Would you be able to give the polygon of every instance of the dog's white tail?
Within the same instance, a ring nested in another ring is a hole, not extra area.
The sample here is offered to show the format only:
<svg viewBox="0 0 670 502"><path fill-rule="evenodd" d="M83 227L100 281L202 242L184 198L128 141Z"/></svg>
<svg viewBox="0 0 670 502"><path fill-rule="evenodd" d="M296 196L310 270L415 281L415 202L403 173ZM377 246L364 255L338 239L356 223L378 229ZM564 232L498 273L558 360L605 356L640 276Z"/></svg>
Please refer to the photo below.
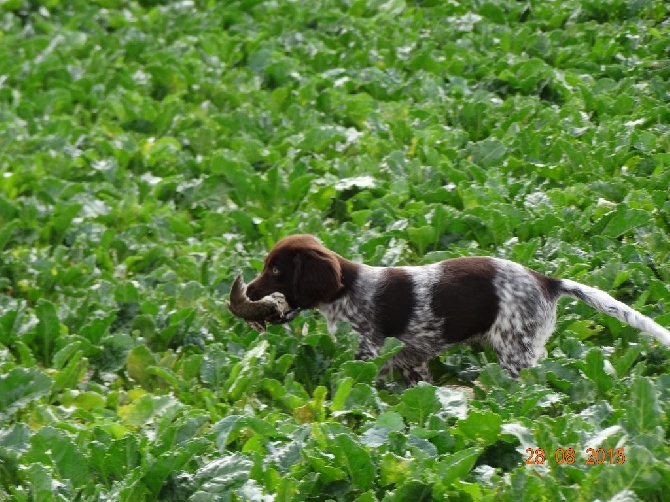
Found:
<svg viewBox="0 0 670 502"><path fill-rule="evenodd" d="M665 345L670 345L670 331L666 329L654 321L631 308L625 304L615 299L605 292L595 288L584 285L568 279L561 279L560 284L561 288L559 293L563 296L569 296L583 301L595 309L603 313L610 315L631 326L653 335Z"/></svg>

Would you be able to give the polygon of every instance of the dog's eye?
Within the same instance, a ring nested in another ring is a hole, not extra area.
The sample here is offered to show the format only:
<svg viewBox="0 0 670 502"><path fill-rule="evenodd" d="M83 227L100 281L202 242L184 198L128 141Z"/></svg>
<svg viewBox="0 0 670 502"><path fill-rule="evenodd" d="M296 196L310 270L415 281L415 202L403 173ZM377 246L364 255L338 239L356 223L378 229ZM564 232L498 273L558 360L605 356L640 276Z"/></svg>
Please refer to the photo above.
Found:
<svg viewBox="0 0 670 502"><path fill-rule="evenodd" d="M277 276L280 274L280 271L278 267L276 266L272 266L270 270L272 274L272 275Z"/></svg>

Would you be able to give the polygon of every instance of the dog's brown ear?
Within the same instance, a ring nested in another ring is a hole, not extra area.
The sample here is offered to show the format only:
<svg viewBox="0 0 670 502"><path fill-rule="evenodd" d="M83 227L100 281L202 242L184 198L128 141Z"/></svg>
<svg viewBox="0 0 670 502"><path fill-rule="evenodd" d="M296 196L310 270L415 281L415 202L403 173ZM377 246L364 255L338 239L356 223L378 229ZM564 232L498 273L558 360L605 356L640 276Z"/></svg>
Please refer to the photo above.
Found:
<svg viewBox="0 0 670 502"><path fill-rule="evenodd" d="M312 308L320 303L333 301L343 286L341 279L341 265L336 255L324 249L303 249L295 256L294 261L295 268L293 286L295 299L299 308Z"/></svg>

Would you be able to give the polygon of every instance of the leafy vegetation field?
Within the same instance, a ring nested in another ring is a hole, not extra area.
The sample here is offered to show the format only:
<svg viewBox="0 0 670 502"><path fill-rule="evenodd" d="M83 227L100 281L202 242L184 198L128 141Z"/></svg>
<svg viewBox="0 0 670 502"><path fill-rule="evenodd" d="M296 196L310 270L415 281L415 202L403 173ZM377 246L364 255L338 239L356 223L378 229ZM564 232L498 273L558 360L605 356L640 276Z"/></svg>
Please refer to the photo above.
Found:
<svg viewBox="0 0 670 502"><path fill-rule="evenodd" d="M318 314L306 314L289 325L258 335L225 309L226 294L238 270L253 278L267 249L280 237L295 232L315 233L337 253L372 264L420 264L454 256L484 254L514 259L540 271L597 286L670 327L670 11L663 0L485 0L123 1L5 0L0 2L0 499L23 501L78 500L424 501L431 500L666 500L670 489L670 349L582 304L563 302L547 360L511 380L484 347L457 347L432 365L439 384L405 389L397 381L374 382L381 361L353 361L356 336L344 325L333 339Z"/></svg>

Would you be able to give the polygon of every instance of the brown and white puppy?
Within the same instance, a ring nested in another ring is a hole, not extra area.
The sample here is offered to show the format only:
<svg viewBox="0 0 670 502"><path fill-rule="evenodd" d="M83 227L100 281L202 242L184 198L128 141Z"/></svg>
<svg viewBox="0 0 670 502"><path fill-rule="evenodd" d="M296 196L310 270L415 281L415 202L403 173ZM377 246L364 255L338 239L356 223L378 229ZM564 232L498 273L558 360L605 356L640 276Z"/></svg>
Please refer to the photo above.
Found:
<svg viewBox="0 0 670 502"><path fill-rule="evenodd" d="M670 345L670 331L600 290L569 280L549 277L510 261L489 257L468 257L451 259L425 266L375 267L352 262L329 250L311 235L293 235L280 240L266 257L262 273L248 285L247 293L253 301L276 292L283 293L292 309L320 309L327 320L329 331L334 332L337 321L348 321L360 335L358 359L377 356L387 337L396 337L406 344L390 363L402 372L409 385L428 378L427 361L445 349L459 343L478 340L489 344L497 354L500 364L517 378L521 369L533 366L545 353L545 343L555 328L557 300L564 295L582 300L597 310L653 335L666 345Z"/></svg>

